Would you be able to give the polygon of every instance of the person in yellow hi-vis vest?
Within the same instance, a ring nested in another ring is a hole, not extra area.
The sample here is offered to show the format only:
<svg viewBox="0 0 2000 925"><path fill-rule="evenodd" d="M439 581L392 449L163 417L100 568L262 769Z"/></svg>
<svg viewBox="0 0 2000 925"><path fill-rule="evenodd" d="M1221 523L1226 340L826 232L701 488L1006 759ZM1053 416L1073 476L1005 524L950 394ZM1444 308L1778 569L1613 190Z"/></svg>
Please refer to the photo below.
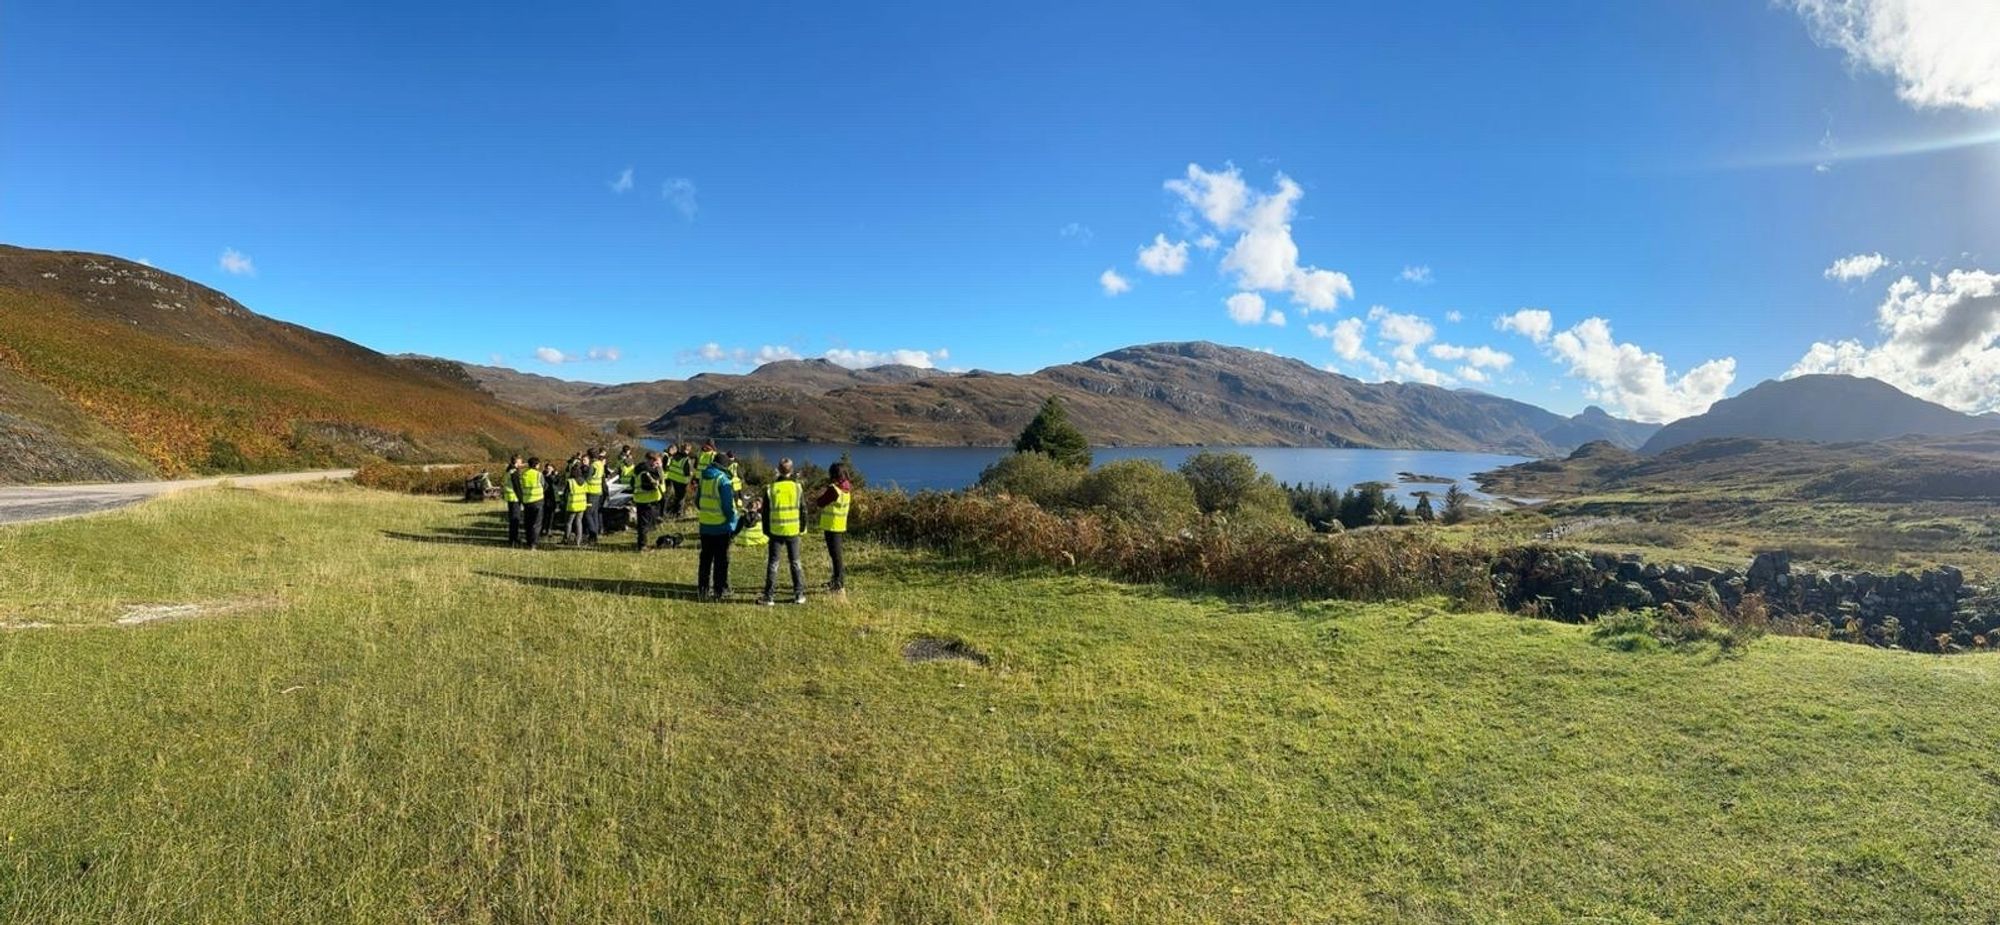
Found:
<svg viewBox="0 0 2000 925"><path fill-rule="evenodd" d="M500 479L501 494L506 506L508 529L508 544L510 548L519 545L522 511L519 489L516 484L516 475L522 467L522 459L518 456L512 456Z"/></svg>
<svg viewBox="0 0 2000 925"><path fill-rule="evenodd" d="M763 521L763 529L769 540L766 556L766 571L764 588L758 604L768 606L773 605L780 549L785 550L790 570L794 604L805 604L804 579L801 557L804 491L795 478L793 460L786 458L779 461L776 477L766 491Z"/></svg>
<svg viewBox="0 0 2000 925"><path fill-rule="evenodd" d="M595 545L603 531L602 517L606 476L607 460L605 451L601 448L593 448L587 456L589 469L584 488L587 499L587 517L584 521L589 544Z"/></svg>
<svg viewBox="0 0 2000 925"><path fill-rule="evenodd" d="M845 463L834 463L829 470L829 484L815 500L819 510L819 526L825 540L831 564L832 575L829 582L828 590L840 596L845 590L844 545L852 503L852 485Z"/></svg>
<svg viewBox="0 0 2000 925"><path fill-rule="evenodd" d="M575 547L584 544L590 506L590 495L587 490L592 471L587 463L580 461L571 467L567 474L566 510L568 515L565 531L566 541Z"/></svg>
<svg viewBox="0 0 2000 925"><path fill-rule="evenodd" d="M646 550L649 535L659 526L662 517L667 480L659 451L647 452L643 462L632 468L632 472L627 480L632 490L632 502L636 518L635 524L637 533L636 549L642 553Z"/></svg>
<svg viewBox="0 0 2000 925"><path fill-rule="evenodd" d="M727 472L710 459L710 464L699 474L695 488L695 498L700 546L698 560L697 595L700 600L721 601L729 594L729 551L734 538L737 518L733 489Z"/></svg>
<svg viewBox="0 0 2000 925"><path fill-rule="evenodd" d="M544 497L544 482L539 457L530 457L525 466L521 465L519 457L515 457L508 476L508 484L519 499L519 518L524 529L525 547L530 550L537 548L537 542L542 529ZM510 516L510 545L514 542L514 523ZM514 507L510 503L510 515Z"/></svg>
<svg viewBox="0 0 2000 925"><path fill-rule="evenodd" d="M682 516L690 486L694 477L693 456L687 444L675 444L664 464L665 471L671 494L665 503L665 511L676 519Z"/></svg>

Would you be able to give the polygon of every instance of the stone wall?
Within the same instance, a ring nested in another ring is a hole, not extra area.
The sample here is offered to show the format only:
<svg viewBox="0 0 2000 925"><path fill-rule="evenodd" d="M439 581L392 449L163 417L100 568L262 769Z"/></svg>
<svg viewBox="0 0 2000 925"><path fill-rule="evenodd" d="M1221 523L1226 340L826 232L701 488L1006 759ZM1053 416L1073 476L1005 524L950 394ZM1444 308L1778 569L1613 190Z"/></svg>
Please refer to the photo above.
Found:
<svg viewBox="0 0 2000 925"><path fill-rule="evenodd" d="M1531 546L1504 551L1490 565L1498 600L1510 610L1532 612L1548 618L1580 622L1613 612L1647 608L1734 614L1748 595L1758 595L1773 618L1792 631L1836 639L1926 651L1959 651L2000 645L2000 596L1966 585L1961 571L1951 567L1897 573L1794 571L1788 552L1763 552L1741 570L1647 563L1634 554L1623 556L1547 546Z"/></svg>

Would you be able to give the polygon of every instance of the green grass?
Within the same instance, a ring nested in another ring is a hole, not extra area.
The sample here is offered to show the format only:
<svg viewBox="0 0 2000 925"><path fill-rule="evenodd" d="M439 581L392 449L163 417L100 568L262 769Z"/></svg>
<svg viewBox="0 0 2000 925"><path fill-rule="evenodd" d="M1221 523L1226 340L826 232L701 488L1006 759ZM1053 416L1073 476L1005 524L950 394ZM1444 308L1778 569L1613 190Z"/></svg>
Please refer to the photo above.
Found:
<svg viewBox="0 0 2000 925"><path fill-rule="evenodd" d="M1246 603L1056 575L1005 578L930 557L859 548L850 602L766 609L675 600L693 576L693 551L519 552L488 546L493 509L337 487L194 493L108 516L0 530L0 622L59 624L0 632L0 922L572 922L687 921L1974 922L2000 918L1995 859L2000 856L2000 660L1935 658L1804 639L1766 638L1735 659L1702 650L1624 653L1592 641L1589 628L1407 605ZM920 633L962 638L993 661L905 664L900 648ZM132 604L224 604L208 615L136 626L115 624Z"/></svg>

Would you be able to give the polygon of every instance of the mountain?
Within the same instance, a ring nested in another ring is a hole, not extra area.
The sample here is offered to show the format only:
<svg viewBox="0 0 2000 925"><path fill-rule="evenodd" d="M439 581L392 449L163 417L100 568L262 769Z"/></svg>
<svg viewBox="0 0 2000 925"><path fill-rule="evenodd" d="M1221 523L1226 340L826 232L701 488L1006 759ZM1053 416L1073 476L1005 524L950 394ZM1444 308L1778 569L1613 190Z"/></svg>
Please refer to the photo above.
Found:
<svg viewBox="0 0 2000 925"><path fill-rule="evenodd" d="M1876 441L1908 435L1954 435L1994 429L2000 422L1967 414L1911 396L1880 380L1840 375L1809 375L1783 380L1768 380L1735 397L1716 402L1706 413L1670 423L1641 445L1641 454L1656 454L1675 447L1717 437L1750 437L1817 442Z"/></svg>
<svg viewBox="0 0 2000 925"><path fill-rule="evenodd" d="M389 357L333 336L260 316L219 291L141 264L95 254L38 250L0 245L0 481L77 481L350 464L376 458L412 461L482 460L515 448L556 448L580 441L586 429L564 416L498 403L453 362Z"/></svg>
<svg viewBox="0 0 2000 925"><path fill-rule="evenodd" d="M770 362L747 374L702 373L685 380L666 380L610 385L568 381L500 367L460 364L473 381L500 399L527 407L560 412L607 426L623 420L646 421L696 395L708 395L743 386L766 386L786 389L808 395L821 395L838 388L867 384L909 382L950 375L942 371L902 365L888 365L864 369L850 369L820 358Z"/></svg>
<svg viewBox="0 0 2000 925"><path fill-rule="evenodd" d="M1543 438L1555 446L1580 446L1601 441L1623 449L1637 449L1662 429L1662 425L1627 420L1614 417L1598 406L1589 406L1582 412L1542 431Z"/></svg>
<svg viewBox="0 0 2000 925"><path fill-rule="evenodd" d="M1566 452L1577 444L1543 436L1572 421L1528 404L1479 393L1400 383L1368 383L1258 351L1199 342L1141 345L1023 375L976 372L951 376L933 373L899 382L862 382L819 391L793 386L795 371L713 378L708 384L725 387L690 395L647 424L654 434L922 445L1003 445L1011 441L1048 395L1064 397L1073 418L1095 443L1110 445L1178 444L1397 447L1551 455Z"/></svg>

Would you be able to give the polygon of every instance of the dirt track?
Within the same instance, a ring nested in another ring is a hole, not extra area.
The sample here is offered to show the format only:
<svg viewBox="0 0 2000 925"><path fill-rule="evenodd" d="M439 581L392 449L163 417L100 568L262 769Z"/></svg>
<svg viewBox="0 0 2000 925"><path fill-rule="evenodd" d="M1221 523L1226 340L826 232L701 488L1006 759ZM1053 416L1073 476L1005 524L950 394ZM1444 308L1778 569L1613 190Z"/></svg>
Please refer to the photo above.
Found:
<svg viewBox="0 0 2000 925"><path fill-rule="evenodd" d="M0 487L0 525L66 518L117 509L151 498L184 490L216 486L226 481L234 485L253 486L351 478L355 471L350 469L166 481L71 485L15 486Z"/></svg>

